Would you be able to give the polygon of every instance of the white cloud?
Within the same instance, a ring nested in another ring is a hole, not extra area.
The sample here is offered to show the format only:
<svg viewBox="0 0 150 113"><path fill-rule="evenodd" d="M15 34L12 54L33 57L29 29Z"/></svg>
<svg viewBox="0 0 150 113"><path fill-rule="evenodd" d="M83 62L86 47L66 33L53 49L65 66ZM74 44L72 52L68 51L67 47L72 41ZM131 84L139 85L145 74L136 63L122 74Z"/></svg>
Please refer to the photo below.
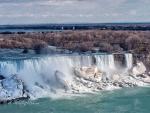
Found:
<svg viewBox="0 0 150 113"><path fill-rule="evenodd" d="M150 1L148 0L96 0L0 0L0 24L6 24L15 18L16 19L11 22L17 23L33 23L37 22L41 23L45 23L66 22L75 22L75 23L83 21L84 22L105 22L134 21L144 21L150 19L150 8L145 6L150 6Z"/></svg>
<svg viewBox="0 0 150 113"><path fill-rule="evenodd" d="M135 10L130 10L129 13L130 15L134 15L133 16L137 14L137 11Z"/></svg>

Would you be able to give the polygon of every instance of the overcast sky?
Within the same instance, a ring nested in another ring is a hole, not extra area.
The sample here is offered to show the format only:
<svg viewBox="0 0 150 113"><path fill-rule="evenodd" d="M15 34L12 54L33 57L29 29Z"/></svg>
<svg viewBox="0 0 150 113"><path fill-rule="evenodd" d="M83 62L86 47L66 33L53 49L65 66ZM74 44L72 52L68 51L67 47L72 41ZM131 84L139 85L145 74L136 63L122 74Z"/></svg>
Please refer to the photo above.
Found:
<svg viewBox="0 0 150 113"><path fill-rule="evenodd" d="M97 22L101 23L108 22L150 22L150 0L0 0L0 24L20 24L51 23L82 23L80 22L88 23L86 22L93 23L91 22L97 23Z"/></svg>

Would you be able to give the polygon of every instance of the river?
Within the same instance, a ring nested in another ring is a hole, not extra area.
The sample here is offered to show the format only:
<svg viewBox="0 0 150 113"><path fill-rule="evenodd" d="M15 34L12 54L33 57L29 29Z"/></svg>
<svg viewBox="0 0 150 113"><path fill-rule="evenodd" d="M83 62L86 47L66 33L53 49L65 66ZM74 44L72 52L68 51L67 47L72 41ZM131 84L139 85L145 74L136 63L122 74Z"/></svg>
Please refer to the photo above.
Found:
<svg viewBox="0 0 150 113"><path fill-rule="evenodd" d="M3 113L149 113L150 109L150 88L136 88L132 89L124 89L113 91L108 91L100 92L96 94L89 94L82 96L71 97L56 99L44 98L33 101L28 101L16 102L12 104L1 105L0 108L0 112Z"/></svg>

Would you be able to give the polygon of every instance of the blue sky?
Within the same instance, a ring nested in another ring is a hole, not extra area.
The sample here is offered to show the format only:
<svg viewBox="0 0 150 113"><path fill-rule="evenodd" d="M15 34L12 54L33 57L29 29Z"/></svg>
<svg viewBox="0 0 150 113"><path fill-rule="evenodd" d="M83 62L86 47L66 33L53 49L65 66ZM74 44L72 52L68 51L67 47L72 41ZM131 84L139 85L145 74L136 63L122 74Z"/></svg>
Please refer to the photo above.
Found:
<svg viewBox="0 0 150 113"><path fill-rule="evenodd" d="M150 22L150 0L0 0L0 24L20 24L51 23L79 23L83 22L85 23L89 22L90 23L94 22L95 23L100 22L98 23L113 22Z"/></svg>

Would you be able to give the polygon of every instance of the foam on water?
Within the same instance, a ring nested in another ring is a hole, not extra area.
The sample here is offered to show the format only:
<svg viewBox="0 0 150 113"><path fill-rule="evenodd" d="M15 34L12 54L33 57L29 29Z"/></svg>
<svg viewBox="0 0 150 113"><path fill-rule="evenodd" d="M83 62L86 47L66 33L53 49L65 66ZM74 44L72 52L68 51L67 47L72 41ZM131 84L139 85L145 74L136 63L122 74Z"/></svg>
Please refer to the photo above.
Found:
<svg viewBox="0 0 150 113"><path fill-rule="evenodd" d="M33 101L25 101L17 102L12 104L8 104L0 106L0 111L3 113L51 113L49 112L54 113L86 113L149 113L150 109L150 97L149 99L150 88L145 88L141 87L143 88L120 89L122 90L112 91L101 91L100 93L96 94L88 94L87 96L81 97L72 97L68 99L54 99L44 98Z"/></svg>

